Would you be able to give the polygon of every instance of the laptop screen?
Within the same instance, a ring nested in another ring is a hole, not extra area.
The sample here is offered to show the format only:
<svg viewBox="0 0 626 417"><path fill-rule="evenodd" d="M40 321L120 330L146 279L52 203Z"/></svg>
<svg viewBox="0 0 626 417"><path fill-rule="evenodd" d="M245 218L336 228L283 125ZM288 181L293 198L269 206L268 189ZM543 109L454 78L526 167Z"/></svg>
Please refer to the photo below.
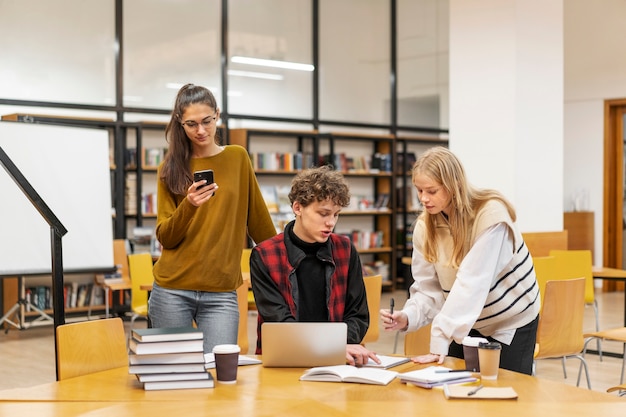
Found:
<svg viewBox="0 0 626 417"><path fill-rule="evenodd" d="M264 367L306 367L340 365L346 364L347 326L345 322L264 322L262 326L262 361Z"/></svg>

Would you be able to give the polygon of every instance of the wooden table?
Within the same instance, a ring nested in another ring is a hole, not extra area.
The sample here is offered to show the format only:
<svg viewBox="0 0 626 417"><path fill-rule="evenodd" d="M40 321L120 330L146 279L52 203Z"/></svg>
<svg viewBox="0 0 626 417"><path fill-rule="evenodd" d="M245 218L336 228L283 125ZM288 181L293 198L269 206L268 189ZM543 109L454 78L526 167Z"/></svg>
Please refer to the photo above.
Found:
<svg viewBox="0 0 626 417"><path fill-rule="evenodd" d="M110 294L114 291L120 291L132 289L132 285L129 278L124 277L117 279L105 279L102 274L98 274L95 278L96 284L102 286L104 290L105 294L105 318L109 318L109 308L110 300L109 302Z"/></svg>
<svg viewBox="0 0 626 417"><path fill-rule="evenodd" d="M603 267L593 268L593 275L594 279L611 280L625 282L626 284L626 270L617 268ZM626 328L626 286L625 284L624 293L624 325Z"/></svg>
<svg viewBox="0 0 626 417"><path fill-rule="evenodd" d="M516 400L446 400L441 389L429 390L403 384L396 380L385 386L348 383L302 382L298 380L304 368L265 368L260 365L240 366L237 385L222 385L216 382L216 388L210 389L144 391L134 375L129 375L126 367L27 388L19 388L0 391L0 417L20 415L107 416L165 415L206 416L217 410L221 415L272 416L282 415L301 416L349 416L370 417L410 415L481 417L489 416L526 417L534 415L567 416L622 416L626 407L626 400L613 395L572 386L500 369L498 381L485 381L484 386L512 386L520 397ZM393 368L401 373L425 366L410 363ZM445 365L457 368L463 365L463 361L447 357Z"/></svg>

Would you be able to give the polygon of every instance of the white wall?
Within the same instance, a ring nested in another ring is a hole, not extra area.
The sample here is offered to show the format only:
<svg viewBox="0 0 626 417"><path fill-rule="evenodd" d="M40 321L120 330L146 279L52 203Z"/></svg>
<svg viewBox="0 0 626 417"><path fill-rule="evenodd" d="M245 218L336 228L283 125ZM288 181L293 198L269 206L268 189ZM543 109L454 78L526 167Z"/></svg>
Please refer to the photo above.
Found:
<svg viewBox="0 0 626 417"><path fill-rule="evenodd" d="M589 197L589 210L595 211L595 265L602 265L603 185L604 163L603 159L604 139L604 99L626 98L626 2L622 0L603 0L590 2L586 0L566 0L565 5L565 52L564 159L565 157L563 191L564 205L567 210L572 210L571 199L573 194L580 189L586 190Z"/></svg>
<svg viewBox="0 0 626 417"><path fill-rule="evenodd" d="M539 231L562 230L563 208L562 188L563 178L563 69L562 0L450 0L450 147L463 161L471 182L478 187L494 188L503 192L516 206L521 231Z"/></svg>

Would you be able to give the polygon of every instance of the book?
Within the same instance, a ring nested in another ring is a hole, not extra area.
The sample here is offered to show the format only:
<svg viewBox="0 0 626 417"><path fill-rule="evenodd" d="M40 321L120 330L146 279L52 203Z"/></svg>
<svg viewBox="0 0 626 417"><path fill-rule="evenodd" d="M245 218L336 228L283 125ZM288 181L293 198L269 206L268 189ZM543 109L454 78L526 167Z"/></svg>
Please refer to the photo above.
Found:
<svg viewBox="0 0 626 417"><path fill-rule="evenodd" d="M205 363L192 363L190 364L151 364L129 365L129 374L143 374L176 373L205 372Z"/></svg>
<svg viewBox="0 0 626 417"><path fill-rule="evenodd" d="M202 380L211 378L210 373L204 371L202 372L176 373L171 374L169 373L142 374L136 374L137 379L141 382L171 381L190 380Z"/></svg>
<svg viewBox="0 0 626 417"><path fill-rule="evenodd" d="M444 396L448 399L517 399L518 395L512 387L485 387L476 391L476 387L469 386L449 385L445 384L443 389L444 391ZM468 394L473 391L476 393L470 395Z"/></svg>
<svg viewBox="0 0 626 417"><path fill-rule="evenodd" d="M132 329L131 334L134 339L140 342L156 342L167 341L190 340L203 339L203 334L201 330L193 327L181 327L179 328L146 328Z"/></svg>
<svg viewBox="0 0 626 417"><path fill-rule="evenodd" d="M381 362L379 365L370 358L364 366L367 367L387 369L406 363L410 361L410 359L406 357L392 356L381 355L377 355Z"/></svg>
<svg viewBox="0 0 626 417"><path fill-rule="evenodd" d="M344 382L379 385L387 385L397 376L397 372L384 369L369 367L357 367L349 365L336 365L334 366L326 366L310 368L300 377L301 381L339 382Z"/></svg>
<svg viewBox="0 0 626 417"><path fill-rule="evenodd" d="M203 339L191 340L165 341L161 342L140 342L132 338L129 341L129 348L131 352L138 355L147 354L182 353L191 352L203 352Z"/></svg>
<svg viewBox="0 0 626 417"><path fill-rule="evenodd" d="M148 391L155 390L180 389L207 388L214 388L215 384L213 378L210 373L206 373L210 377L207 379L186 380L172 381L162 381L144 382L144 390Z"/></svg>
<svg viewBox="0 0 626 417"><path fill-rule="evenodd" d="M402 383L404 383L416 386L427 389L431 389L448 385L472 384L479 380L475 377L469 377L465 378L461 378L442 382L430 382L432 383L425 382L421 382L404 380L400 378Z"/></svg>
<svg viewBox="0 0 626 417"><path fill-rule="evenodd" d="M238 362L238 366L241 366L257 364L261 364L262 362L261 360L251 357L243 355L239 355ZM209 352L204 355L205 361L205 369L215 369L215 357L213 353Z"/></svg>
<svg viewBox="0 0 626 417"><path fill-rule="evenodd" d="M176 364L199 363L205 363L204 352L187 352L189 353L165 354L147 354L139 355L132 353L129 354L129 364L132 365L155 364Z"/></svg>
<svg viewBox="0 0 626 417"><path fill-rule="evenodd" d="M417 370L401 373L397 376L402 382L406 382L428 384L432 384L441 383L470 378L474 377L471 371L457 371L441 366L429 366L429 367Z"/></svg>

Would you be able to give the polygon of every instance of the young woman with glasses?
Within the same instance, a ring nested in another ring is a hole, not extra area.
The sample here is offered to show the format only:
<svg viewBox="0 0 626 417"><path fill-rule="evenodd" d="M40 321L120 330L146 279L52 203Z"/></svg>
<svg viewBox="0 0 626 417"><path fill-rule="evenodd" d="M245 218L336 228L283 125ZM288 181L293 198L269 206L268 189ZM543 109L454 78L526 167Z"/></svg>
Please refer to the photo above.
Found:
<svg viewBox="0 0 626 417"><path fill-rule="evenodd" d="M162 247L162 254L154 266L154 285L149 302L149 314L153 327L182 327L195 325L204 332L204 352L209 353L216 344L237 344L239 314L236 290L242 283L240 264L242 250L248 235L257 243L275 235L276 231L259 188L249 156L245 148L235 145L221 146L217 137L217 122L220 115L214 95L204 87L188 84L179 89L171 116L165 132L169 145L165 158L158 171L156 236ZM213 169L215 182L207 185L206 180L193 181L194 172Z"/></svg>

